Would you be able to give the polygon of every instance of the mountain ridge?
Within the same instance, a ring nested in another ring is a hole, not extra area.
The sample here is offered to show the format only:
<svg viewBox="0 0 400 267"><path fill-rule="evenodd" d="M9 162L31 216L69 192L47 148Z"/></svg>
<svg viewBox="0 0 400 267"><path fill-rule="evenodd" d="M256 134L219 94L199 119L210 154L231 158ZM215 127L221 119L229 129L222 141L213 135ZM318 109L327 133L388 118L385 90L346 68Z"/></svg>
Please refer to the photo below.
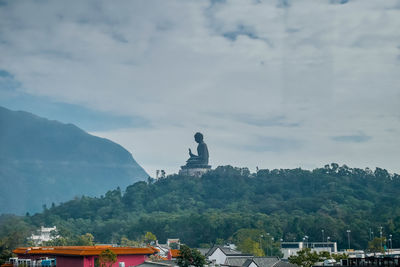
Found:
<svg viewBox="0 0 400 267"><path fill-rule="evenodd" d="M111 188L124 187L136 181L146 179L148 176L141 166L136 162L131 153L118 144L102 137L93 136L71 123L65 124L59 121L46 119L25 111L12 111L0 106L0 180L4 185L0 191L1 202L0 207L0 212L11 212L22 213L39 211L43 204L50 204L54 202L66 201L77 195L88 195L93 196L102 194ZM21 192L24 200L11 194L9 192ZM43 195L43 203L36 197L39 193ZM29 201L28 195L35 194L33 202Z"/></svg>

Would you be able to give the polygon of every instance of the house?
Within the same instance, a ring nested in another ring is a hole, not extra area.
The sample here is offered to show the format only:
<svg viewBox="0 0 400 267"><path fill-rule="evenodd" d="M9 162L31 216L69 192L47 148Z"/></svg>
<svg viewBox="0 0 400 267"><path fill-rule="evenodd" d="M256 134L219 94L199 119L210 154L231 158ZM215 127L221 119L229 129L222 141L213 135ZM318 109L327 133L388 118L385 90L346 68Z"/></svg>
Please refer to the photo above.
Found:
<svg viewBox="0 0 400 267"><path fill-rule="evenodd" d="M168 253L167 259L170 260L176 260L180 253L180 250L176 249L170 249Z"/></svg>
<svg viewBox="0 0 400 267"><path fill-rule="evenodd" d="M36 236L34 233L30 238L34 243L35 245L39 245L43 243L54 239L60 237L56 235L52 236L52 232L55 233L56 233L57 229L56 226L50 227L45 227L41 226L40 230L38 230Z"/></svg>
<svg viewBox="0 0 400 267"><path fill-rule="evenodd" d="M24 263L27 265L34 265L45 260L51 263L46 266L69 267L95 267L95 261L104 250L109 249L115 253L117 257L117 262L111 266L113 267L130 266L136 266L144 262L151 255L155 254L156 250L151 247L142 248L124 247L113 247L109 245L105 245L103 246L71 246L49 247L21 247L14 250L13 253L18 255L18 262Z"/></svg>
<svg viewBox="0 0 400 267"><path fill-rule="evenodd" d="M299 266L286 262L282 261L279 257L227 257L227 258L224 264L221 264L222 267L297 267Z"/></svg>
<svg viewBox="0 0 400 267"><path fill-rule="evenodd" d="M253 257L253 255L251 254L244 254L239 251L233 249L229 247L221 246L215 246L209 250L206 255L206 258L211 262L215 264L224 264L226 260L229 256L231 258L238 257Z"/></svg>
<svg viewBox="0 0 400 267"><path fill-rule="evenodd" d="M159 244L158 240L156 240L154 245L152 246L155 248L159 250L159 256L163 258L167 258L168 256L168 254L170 249L167 244Z"/></svg>
<svg viewBox="0 0 400 267"><path fill-rule="evenodd" d="M206 255L209 251L211 249L207 248L197 248L195 249L199 251L201 255L206 256Z"/></svg>
<svg viewBox="0 0 400 267"><path fill-rule="evenodd" d="M174 249L179 249L180 247L180 239L176 238L177 239L167 239L167 246Z"/></svg>

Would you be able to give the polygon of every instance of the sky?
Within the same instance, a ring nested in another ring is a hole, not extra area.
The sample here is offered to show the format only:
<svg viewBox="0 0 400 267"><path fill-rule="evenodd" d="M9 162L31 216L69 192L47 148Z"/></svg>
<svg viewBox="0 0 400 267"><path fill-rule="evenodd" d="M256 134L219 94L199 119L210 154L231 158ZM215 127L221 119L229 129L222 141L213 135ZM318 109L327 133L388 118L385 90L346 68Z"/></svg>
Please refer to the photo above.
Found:
<svg viewBox="0 0 400 267"><path fill-rule="evenodd" d="M58 1L44 0L15 1L0 0L0 105L13 110L25 110L47 118L75 124L92 134L110 139L124 146L150 175L155 176L156 169L164 169L168 174L177 173L188 157L188 148L196 149L193 134L202 131L210 153L210 164L214 167L225 165L254 169L295 168L314 169L333 162L359 168L384 168L391 172L400 172L400 0L265 0L209 1L137 0L133 1L81 0Z"/></svg>

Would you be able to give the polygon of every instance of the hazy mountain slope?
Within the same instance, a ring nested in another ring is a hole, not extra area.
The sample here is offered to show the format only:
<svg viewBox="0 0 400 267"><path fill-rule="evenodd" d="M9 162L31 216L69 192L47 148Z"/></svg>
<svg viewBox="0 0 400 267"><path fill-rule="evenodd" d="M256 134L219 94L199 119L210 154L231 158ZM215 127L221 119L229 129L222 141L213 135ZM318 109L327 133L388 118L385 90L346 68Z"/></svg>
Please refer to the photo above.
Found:
<svg viewBox="0 0 400 267"><path fill-rule="evenodd" d="M110 189L119 186L123 188L136 181L147 178L146 172L138 165L129 152L119 145L107 139L92 136L74 125L62 123L45 119L26 112L18 111L13 111L0 107L0 213L21 213L37 211L41 210L43 204L50 204L68 200L81 194L93 196L103 194Z"/></svg>

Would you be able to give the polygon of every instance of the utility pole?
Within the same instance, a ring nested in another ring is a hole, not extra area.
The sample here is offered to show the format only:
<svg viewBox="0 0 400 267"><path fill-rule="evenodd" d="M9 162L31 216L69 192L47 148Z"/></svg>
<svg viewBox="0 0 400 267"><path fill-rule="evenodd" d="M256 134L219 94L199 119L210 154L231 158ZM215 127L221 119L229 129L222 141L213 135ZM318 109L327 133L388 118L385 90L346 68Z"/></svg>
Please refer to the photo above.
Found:
<svg viewBox="0 0 400 267"><path fill-rule="evenodd" d="M305 241L306 247L306 248L310 247L308 245L308 240L309 238L306 234L303 239Z"/></svg>
<svg viewBox="0 0 400 267"><path fill-rule="evenodd" d="M274 237L271 237L271 256L273 256L273 249Z"/></svg>
<svg viewBox="0 0 400 267"><path fill-rule="evenodd" d="M383 228L384 227L380 226L380 236L381 246L381 250L383 248L382 235L382 230Z"/></svg>
<svg viewBox="0 0 400 267"><path fill-rule="evenodd" d="M351 230L347 230L348 240L348 248L350 251L350 236Z"/></svg>

